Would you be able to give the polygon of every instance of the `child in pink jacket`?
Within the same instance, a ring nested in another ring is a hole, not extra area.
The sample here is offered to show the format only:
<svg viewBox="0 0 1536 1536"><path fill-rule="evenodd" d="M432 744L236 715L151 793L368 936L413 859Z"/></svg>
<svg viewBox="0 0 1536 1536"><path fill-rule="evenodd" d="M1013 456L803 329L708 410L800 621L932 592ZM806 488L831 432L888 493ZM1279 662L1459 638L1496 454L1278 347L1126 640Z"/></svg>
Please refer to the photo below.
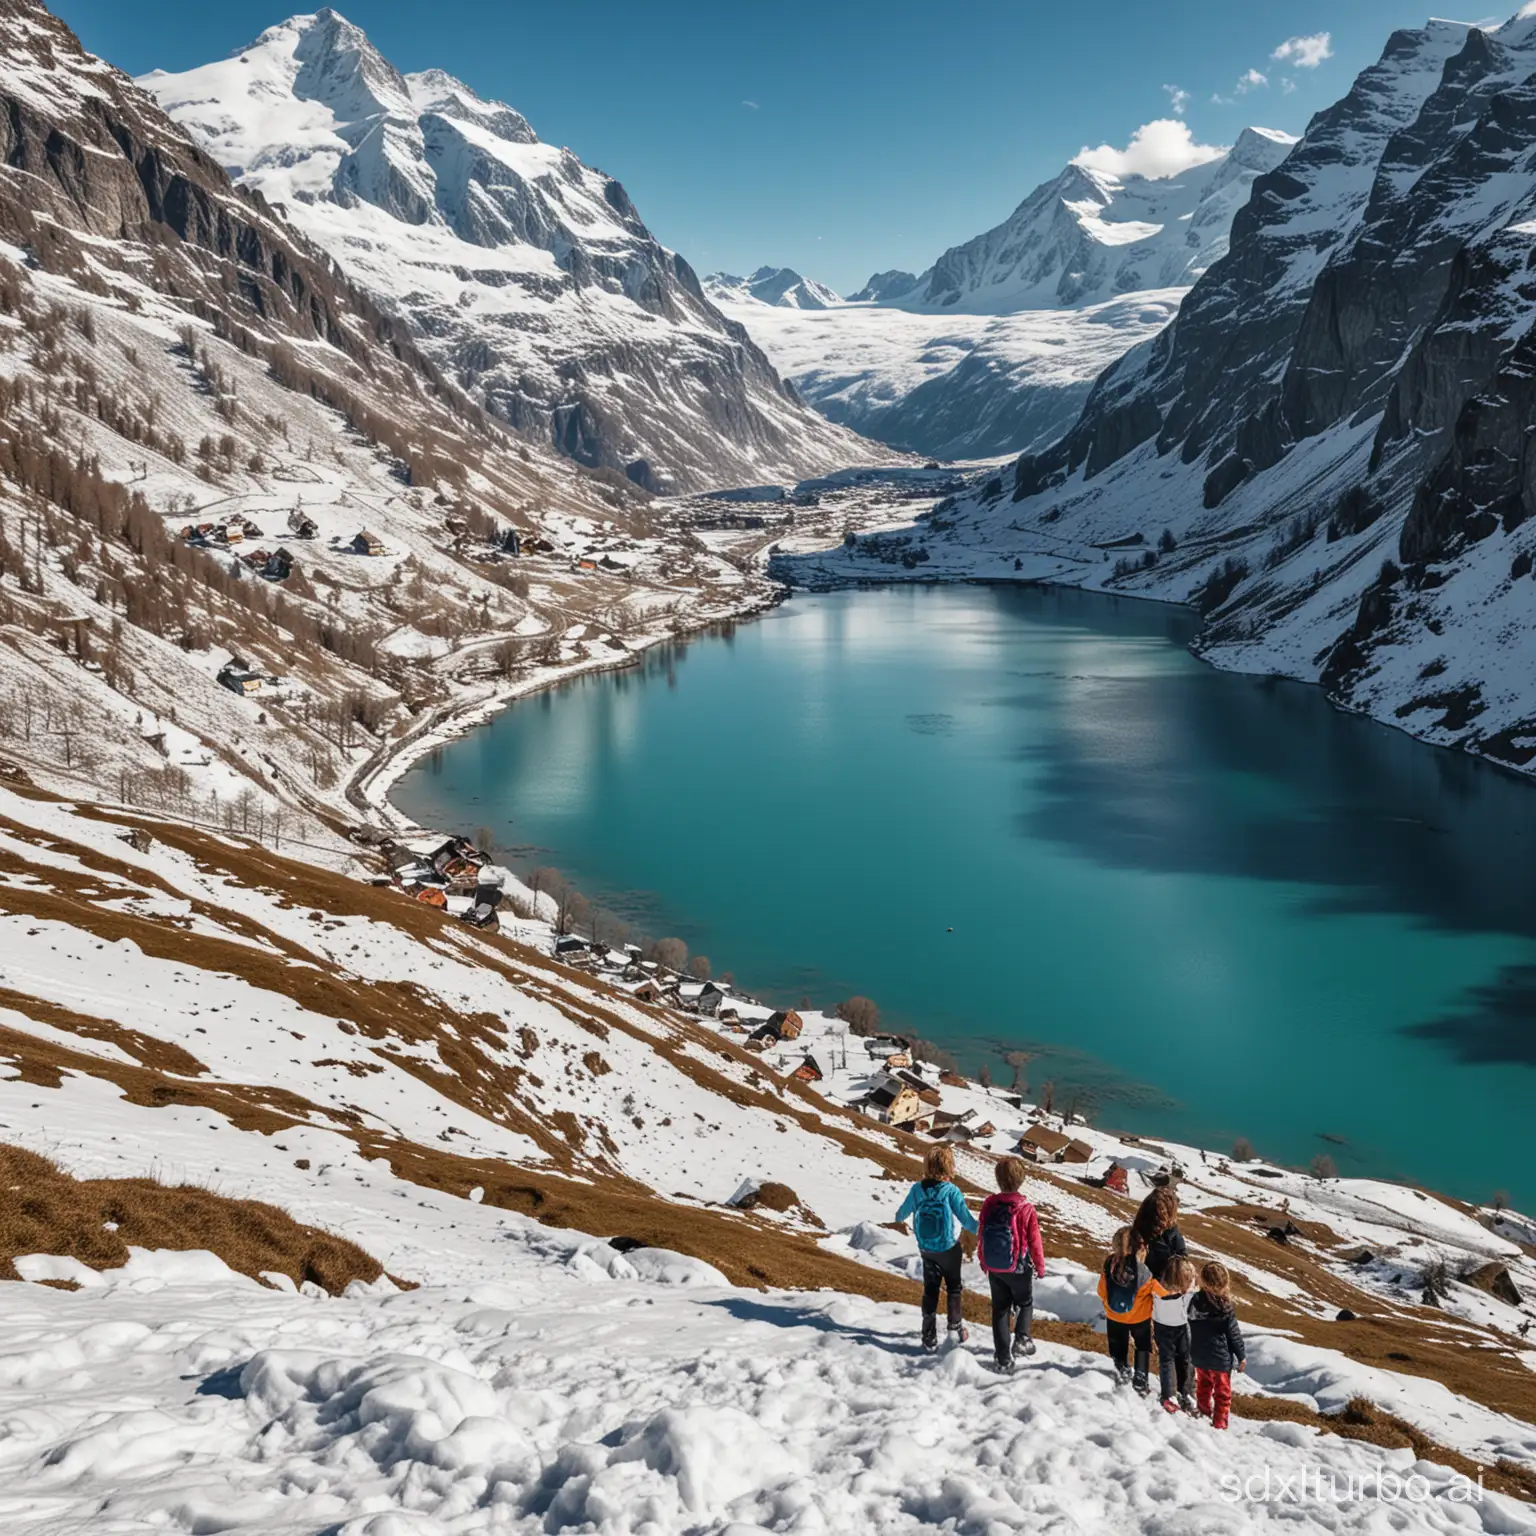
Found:
<svg viewBox="0 0 1536 1536"><path fill-rule="evenodd" d="M992 1302L992 1322L996 1369L1008 1375L1014 1371L1016 1356L1028 1357L1036 1351L1032 1336L1034 1276L1044 1274L1043 1246L1036 1208L1019 1191L1026 1172L1024 1163L1016 1158L1004 1158L995 1165L999 1193L989 1196L979 1210L977 1260L989 1278Z"/></svg>

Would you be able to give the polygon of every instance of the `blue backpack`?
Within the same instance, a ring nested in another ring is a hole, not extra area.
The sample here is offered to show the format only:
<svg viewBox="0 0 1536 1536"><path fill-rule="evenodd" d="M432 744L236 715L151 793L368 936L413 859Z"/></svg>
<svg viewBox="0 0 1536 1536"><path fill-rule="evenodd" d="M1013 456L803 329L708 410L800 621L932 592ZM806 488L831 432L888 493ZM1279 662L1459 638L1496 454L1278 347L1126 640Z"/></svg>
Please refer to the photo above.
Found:
<svg viewBox="0 0 1536 1536"><path fill-rule="evenodd" d="M990 1273L1013 1273L1021 1268L1021 1256L1016 1238L1014 1215L1016 1207L1011 1203L997 1203L988 1210L980 1231L978 1255L982 1269Z"/></svg>
<svg viewBox="0 0 1536 1536"><path fill-rule="evenodd" d="M950 1246L950 1220L945 1183L923 1188L914 1211L913 1230L920 1249L931 1252L942 1251Z"/></svg>
<svg viewBox="0 0 1536 1536"><path fill-rule="evenodd" d="M1117 1269L1111 1264L1106 1265L1104 1272L1107 1310L1124 1315L1133 1310L1140 1287L1140 1266L1133 1262L1128 1266L1129 1278L1124 1278L1126 1271Z"/></svg>

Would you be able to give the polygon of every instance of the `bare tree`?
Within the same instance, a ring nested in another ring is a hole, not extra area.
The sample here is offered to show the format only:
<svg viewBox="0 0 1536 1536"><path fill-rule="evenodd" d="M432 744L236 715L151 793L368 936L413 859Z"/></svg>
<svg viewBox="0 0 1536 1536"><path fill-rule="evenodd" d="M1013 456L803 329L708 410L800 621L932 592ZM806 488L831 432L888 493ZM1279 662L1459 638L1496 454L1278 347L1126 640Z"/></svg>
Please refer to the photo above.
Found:
<svg viewBox="0 0 1536 1536"><path fill-rule="evenodd" d="M977 1081L984 1090L990 1092L992 1085L992 1078L990 1067L984 1063L978 1072Z"/></svg>
<svg viewBox="0 0 1536 1536"><path fill-rule="evenodd" d="M937 1067L942 1072L958 1073L958 1062L952 1053L930 1041L918 1039L913 1042L912 1053L915 1060Z"/></svg>
<svg viewBox="0 0 1536 1536"><path fill-rule="evenodd" d="M1320 1180L1338 1178L1338 1170L1333 1158L1329 1154L1319 1153L1311 1161L1309 1165L1309 1171L1314 1178Z"/></svg>
<svg viewBox="0 0 1536 1536"><path fill-rule="evenodd" d="M1256 1150L1251 1142L1246 1137L1239 1137L1232 1147L1231 1156L1234 1160L1245 1162L1256 1160L1257 1155Z"/></svg>
<svg viewBox="0 0 1536 1536"><path fill-rule="evenodd" d="M682 972L688 964L688 950L686 944L679 938L671 937L659 940L653 947L652 956L658 965L673 972Z"/></svg>
<svg viewBox="0 0 1536 1536"><path fill-rule="evenodd" d="M702 955L695 955L688 961L688 972L695 980L706 981L711 977L711 967L708 958Z"/></svg>
<svg viewBox="0 0 1536 1536"><path fill-rule="evenodd" d="M587 925L591 907L589 900L568 883L558 898L558 922L557 931L562 934L574 933L578 927Z"/></svg>
<svg viewBox="0 0 1536 1536"><path fill-rule="evenodd" d="M861 1036L869 1036L878 1032L880 1021L879 1008L873 1000L861 995L855 995L839 1003L836 1008L836 1016L848 1024L851 1033Z"/></svg>
<svg viewBox="0 0 1536 1536"><path fill-rule="evenodd" d="M535 913L539 910L541 894L553 895L557 887L563 884L564 880L558 869L548 866L541 866L534 869L528 877L528 884L533 894Z"/></svg>
<svg viewBox="0 0 1536 1536"><path fill-rule="evenodd" d="M1017 1095L1027 1091L1027 1065L1033 1059L1034 1053L1026 1050L1014 1049L1003 1053L1003 1062L1012 1069L1011 1091Z"/></svg>

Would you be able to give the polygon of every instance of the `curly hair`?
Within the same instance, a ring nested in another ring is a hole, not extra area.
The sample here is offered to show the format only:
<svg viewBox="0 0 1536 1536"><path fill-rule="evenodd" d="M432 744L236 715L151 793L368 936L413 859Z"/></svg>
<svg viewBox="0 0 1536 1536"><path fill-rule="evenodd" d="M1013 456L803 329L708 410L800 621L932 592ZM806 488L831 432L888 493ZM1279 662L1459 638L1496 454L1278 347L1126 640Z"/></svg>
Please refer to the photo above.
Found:
<svg viewBox="0 0 1536 1536"><path fill-rule="evenodd" d="M1178 1196L1171 1185L1156 1188L1148 1194L1139 1207L1132 1224L1140 1243L1149 1246L1163 1232L1176 1224L1178 1215Z"/></svg>

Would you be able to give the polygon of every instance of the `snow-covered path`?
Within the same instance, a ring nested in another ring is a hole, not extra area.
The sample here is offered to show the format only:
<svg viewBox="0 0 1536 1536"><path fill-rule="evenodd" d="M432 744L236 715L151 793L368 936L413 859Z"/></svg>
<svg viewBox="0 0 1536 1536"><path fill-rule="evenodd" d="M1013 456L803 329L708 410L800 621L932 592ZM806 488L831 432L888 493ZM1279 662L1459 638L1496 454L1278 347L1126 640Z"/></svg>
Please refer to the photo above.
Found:
<svg viewBox="0 0 1536 1536"><path fill-rule="evenodd" d="M1491 1494L1473 1500L1447 1471L1291 1424L1239 1422L1223 1435L1115 1389L1103 1360L1049 1344L1011 1380L992 1374L982 1339L931 1360L917 1350L912 1310L829 1293L797 1295L736 1290L698 1261L647 1249L632 1255L498 1213L502 1233L478 1268L450 1260L462 1277L432 1289L328 1298L266 1291L237 1276L212 1280L184 1255L148 1257L137 1282L70 1293L30 1285L7 1287L0 1329L0 1525L7 1533L334 1532L338 1536L432 1536L485 1531L730 1532L1232 1532L1270 1526L1335 1531L1536 1531L1530 1510Z"/></svg>

